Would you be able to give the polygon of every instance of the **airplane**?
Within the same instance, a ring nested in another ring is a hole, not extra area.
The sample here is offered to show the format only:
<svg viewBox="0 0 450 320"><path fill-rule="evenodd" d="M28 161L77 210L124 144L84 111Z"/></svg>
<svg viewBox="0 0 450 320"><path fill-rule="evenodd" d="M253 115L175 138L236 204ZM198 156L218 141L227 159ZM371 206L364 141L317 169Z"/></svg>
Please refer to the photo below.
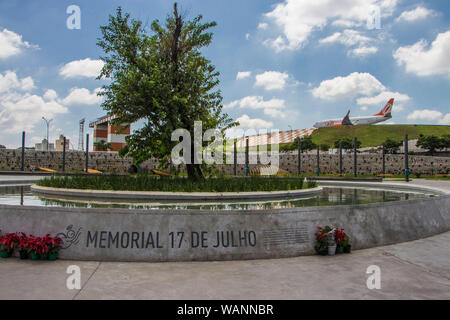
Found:
<svg viewBox="0 0 450 320"><path fill-rule="evenodd" d="M394 100L392 97L387 103L381 110L380 112L371 116L361 117L356 117L350 118L350 109L346 115L343 119L336 119L330 120L320 121L314 124L314 128L319 128L339 126L352 125L369 125L385 121L392 118L391 112L393 106Z"/></svg>

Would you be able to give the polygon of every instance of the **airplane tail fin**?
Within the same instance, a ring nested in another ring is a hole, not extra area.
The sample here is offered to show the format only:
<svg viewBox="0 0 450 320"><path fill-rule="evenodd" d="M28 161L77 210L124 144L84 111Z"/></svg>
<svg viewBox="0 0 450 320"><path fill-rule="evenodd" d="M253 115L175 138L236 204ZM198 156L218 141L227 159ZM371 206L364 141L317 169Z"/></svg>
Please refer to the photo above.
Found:
<svg viewBox="0 0 450 320"><path fill-rule="evenodd" d="M346 115L342 121L342 125L353 125L349 117L350 113L350 111L349 109Z"/></svg>
<svg viewBox="0 0 450 320"><path fill-rule="evenodd" d="M379 116L390 117L394 101L394 98L391 98L379 113L373 115L375 116Z"/></svg>

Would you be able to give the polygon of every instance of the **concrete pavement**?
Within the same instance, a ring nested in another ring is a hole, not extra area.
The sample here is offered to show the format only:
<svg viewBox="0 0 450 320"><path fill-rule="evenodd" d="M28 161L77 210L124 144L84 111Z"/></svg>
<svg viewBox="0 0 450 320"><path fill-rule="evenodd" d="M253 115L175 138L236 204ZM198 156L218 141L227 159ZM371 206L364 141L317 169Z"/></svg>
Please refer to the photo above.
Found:
<svg viewBox="0 0 450 320"><path fill-rule="evenodd" d="M46 177L45 175L0 175L0 185L29 185L34 183Z"/></svg>

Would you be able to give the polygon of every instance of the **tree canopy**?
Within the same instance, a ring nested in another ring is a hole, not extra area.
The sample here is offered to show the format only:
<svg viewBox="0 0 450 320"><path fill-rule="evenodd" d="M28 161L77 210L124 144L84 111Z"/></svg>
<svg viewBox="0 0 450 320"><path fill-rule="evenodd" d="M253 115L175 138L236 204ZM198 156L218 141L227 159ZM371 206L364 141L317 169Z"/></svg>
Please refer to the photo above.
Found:
<svg viewBox="0 0 450 320"><path fill-rule="evenodd" d="M388 138L383 143L385 149L385 153L392 154L396 154L399 150L400 146L404 145L403 144L403 141L396 141L392 139Z"/></svg>
<svg viewBox="0 0 450 320"><path fill-rule="evenodd" d="M431 155L432 155L438 150L450 147L450 136L446 135L442 137L440 137L433 135L426 136L421 134L418 139L416 145L418 147L428 150Z"/></svg>
<svg viewBox="0 0 450 320"><path fill-rule="evenodd" d="M97 44L106 53L102 58L104 65L99 78L105 77L111 80L110 84L104 86L100 94L105 97L102 107L116 117L112 124L134 123L138 121L143 125L126 138L126 147L119 152L123 156L131 156L136 165L152 157L159 158L163 165L168 163L172 149L178 142L171 141L171 133L177 129L187 129L194 139L194 121L202 121L202 131L209 129L218 129L222 131L236 124L228 115L222 112L222 98L220 90L215 89L219 83L219 74L209 60L202 56L200 49L210 44L212 40L212 33L206 31L215 26L215 22L202 23L201 14L188 22L181 16L175 2L173 14L168 16L163 26L157 19L151 23L151 31L147 31L142 22L131 18L129 14L123 14L121 7L117 8L115 16L109 15L109 24L100 27L102 35ZM202 177L200 164L186 164L189 177Z"/></svg>
<svg viewBox="0 0 450 320"><path fill-rule="evenodd" d="M341 141L342 143L342 148L345 150L349 150L354 148L354 139L349 137L346 137L339 139L334 142L334 147L338 149L340 146ZM361 141L359 141L356 137L356 147L358 150L361 146Z"/></svg>
<svg viewBox="0 0 450 320"><path fill-rule="evenodd" d="M298 138L300 137L295 138L293 142L285 144L281 144L280 147L280 152L287 152L295 150L298 150L298 140L300 139L301 151L303 152L312 150L318 147L317 146L312 140L312 136L306 136L301 138Z"/></svg>

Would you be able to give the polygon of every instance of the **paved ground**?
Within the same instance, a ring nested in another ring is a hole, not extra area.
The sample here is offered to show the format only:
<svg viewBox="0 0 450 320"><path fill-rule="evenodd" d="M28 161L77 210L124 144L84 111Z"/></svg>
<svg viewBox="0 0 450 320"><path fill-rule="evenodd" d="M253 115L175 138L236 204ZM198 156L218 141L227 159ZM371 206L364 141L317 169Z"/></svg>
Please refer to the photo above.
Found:
<svg viewBox="0 0 450 320"><path fill-rule="evenodd" d="M14 258L0 260L0 299L450 299L450 232L428 238L410 242L364 250L355 251L351 254L324 257L312 256L283 259L240 261L208 262L144 263L85 262L81 261L24 261ZM81 290L67 288L66 283L69 276L66 269L72 265L79 266L81 271ZM366 282L370 274L365 273L370 265L379 266L381 273L381 289L368 289ZM450 182L415 179L414 183L436 187L450 190Z"/></svg>
<svg viewBox="0 0 450 320"><path fill-rule="evenodd" d="M412 181L408 182L409 183L402 181L395 180L393 181L389 181L389 179L385 179L384 183L390 183L388 182L396 183L415 184L423 186L427 186L446 190L450 192L450 180L446 180L422 179L412 179Z"/></svg>
<svg viewBox="0 0 450 320"><path fill-rule="evenodd" d="M45 178L45 176L41 175L2 175L4 174L0 175L0 185L6 185L4 184L12 185L12 184L16 185L29 184L39 180L43 178Z"/></svg>

